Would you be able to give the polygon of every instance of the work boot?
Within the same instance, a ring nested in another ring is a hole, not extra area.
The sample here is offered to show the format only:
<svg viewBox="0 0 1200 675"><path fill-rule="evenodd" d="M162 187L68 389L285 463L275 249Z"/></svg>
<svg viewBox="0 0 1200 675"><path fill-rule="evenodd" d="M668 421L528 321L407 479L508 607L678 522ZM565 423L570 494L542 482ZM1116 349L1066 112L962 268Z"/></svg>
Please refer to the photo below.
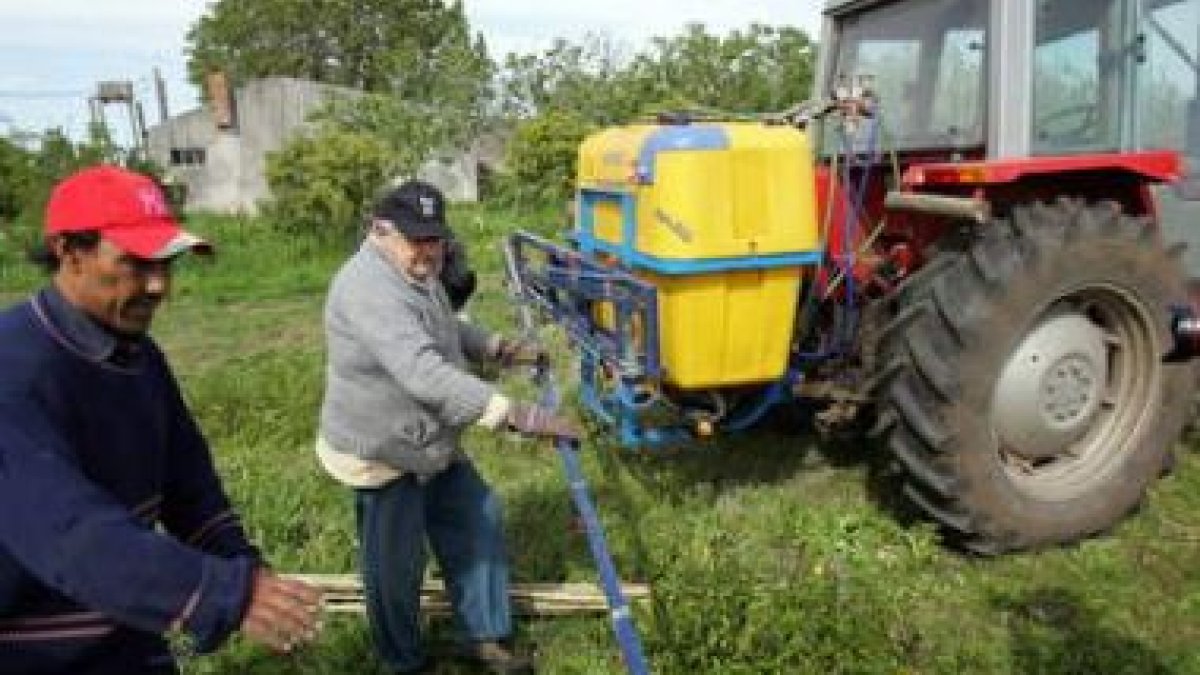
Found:
<svg viewBox="0 0 1200 675"><path fill-rule="evenodd" d="M531 675L534 671L532 660L527 657L515 654L499 641L478 641L467 644L462 651L462 655L465 660L482 668L485 672L508 675Z"/></svg>

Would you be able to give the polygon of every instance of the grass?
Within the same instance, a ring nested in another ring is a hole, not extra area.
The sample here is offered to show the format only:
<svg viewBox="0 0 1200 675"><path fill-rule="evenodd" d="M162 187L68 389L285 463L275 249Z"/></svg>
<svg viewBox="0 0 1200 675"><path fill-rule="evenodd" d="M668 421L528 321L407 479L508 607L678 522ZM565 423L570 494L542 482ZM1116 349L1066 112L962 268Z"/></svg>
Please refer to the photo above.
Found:
<svg viewBox="0 0 1200 675"><path fill-rule="evenodd" d="M942 548L928 526L896 516L891 496L871 479L871 449L825 445L812 437L765 429L680 453L640 456L615 451L595 429L586 445L585 465L621 574L653 583L654 599L635 613L655 673L1200 673L1200 462L1196 453L1183 450L1176 472L1156 486L1143 509L1108 536L1067 548L990 560L966 557ZM192 227L212 235L222 250L215 264L185 263L178 276L175 299L163 312L155 329L212 444L228 489L275 567L287 571L344 572L353 570L356 553L349 492L322 475L311 449L322 385L323 352L320 317L324 286L349 248L347 242L283 237L251 221L200 219ZM576 523L557 457L547 447L510 437L471 432L466 446L505 501L514 575L518 581L590 580L596 578L585 540ZM362 618L332 619L316 646L282 660L236 638L222 653L187 661L184 673L380 673ZM617 649L605 618L526 620L518 628L521 644L537 651L543 673L622 673ZM471 310L480 324L513 328L499 280L498 238L522 219L481 209L461 209L454 215L485 278ZM13 300L41 282L36 273L18 270L12 248L0 249L0 300ZM449 625L431 625L433 638L449 639ZM506 390L529 393L528 384L508 378Z"/></svg>

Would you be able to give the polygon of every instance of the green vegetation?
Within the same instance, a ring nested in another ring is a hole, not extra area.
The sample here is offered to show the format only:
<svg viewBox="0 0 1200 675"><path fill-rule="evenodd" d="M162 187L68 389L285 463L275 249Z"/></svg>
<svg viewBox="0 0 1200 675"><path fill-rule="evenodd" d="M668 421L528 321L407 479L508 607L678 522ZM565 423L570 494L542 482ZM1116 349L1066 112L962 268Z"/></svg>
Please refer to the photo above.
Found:
<svg viewBox="0 0 1200 675"><path fill-rule="evenodd" d="M564 203L574 192L575 163L580 143L587 134L597 129L582 115L566 109L550 111L518 124L508 146L508 155L512 162L510 173L502 177L501 193L511 202L517 204L540 203Z"/></svg>
<svg viewBox="0 0 1200 675"><path fill-rule="evenodd" d="M295 77L347 88L311 117L312 126L267 156L266 179L272 195L262 206L270 221L287 231L328 236L327 230L350 231L364 214L376 189L390 178L412 176L425 161L501 142L507 149L500 172L480 180L486 198L520 208L565 199L571 190L577 144L590 130L667 112L732 117L781 110L810 96L816 44L800 28L752 23L723 35L710 34L702 24L689 24L678 35L657 37L636 51L616 38L597 34L577 43L561 39L539 53L492 54L468 22L461 3L438 0L264 0L252 3L216 0L187 33L188 78L202 90L208 73L222 70L235 88L254 78ZM11 240L13 228L36 218L52 184L77 168L104 160L161 175L161 171L99 135L78 145L56 130L48 130L28 149L0 137L0 235Z"/></svg>
<svg viewBox="0 0 1200 675"><path fill-rule="evenodd" d="M262 0L254 3L216 0L190 30L187 36L190 80L200 87L211 70L223 70L236 85L260 77L280 76L301 78L374 92L394 93L405 99L448 103L461 108L479 104L491 73L491 63L481 36L472 35L461 3L438 0Z"/></svg>
<svg viewBox="0 0 1200 675"><path fill-rule="evenodd" d="M315 133L298 136L280 151L271 153L267 157L266 176L274 198L267 204L267 217L281 229L292 233L327 234L345 233L358 225L381 185L386 185L388 177L397 175L394 154L388 145L372 134L325 126Z"/></svg>
<svg viewBox="0 0 1200 675"><path fill-rule="evenodd" d="M29 273L15 264L33 241L37 240L42 214L54 184L77 170L103 162L122 165L155 177L161 177L160 168L138 156L113 145L104 127L94 126L89 131L89 138L82 142L73 141L58 130L48 130L40 136L37 148L29 148L6 137L0 137L0 283L11 282L13 276Z"/></svg>
<svg viewBox="0 0 1200 675"><path fill-rule="evenodd" d="M967 557L941 548L930 528L897 510L890 486L875 466L876 453L865 446L827 444L779 426L669 455L637 456L615 451L595 429L586 444L585 464L622 576L653 584L654 601L637 608L637 622L656 673L1200 673L1200 524L1200 457L1182 447L1176 471L1157 486L1144 509L1110 535L1067 549L990 560ZM322 384L321 304L326 281L353 244L350 240L286 235L251 221L197 217L190 226L215 238L221 249L215 264L190 259L180 267L175 297L155 326L215 452L222 473L254 536L280 570L329 573L353 571L356 554L349 494L321 473L311 449ZM548 447L514 438L472 432L467 448L504 497L517 581L593 580L595 575L584 537L576 525L558 459ZM218 655L191 660L184 667L187 674L379 673L361 617L331 618L318 645L294 657L279 660L240 640ZM543 673L622 673L606 618L524 620L519 640L539 653ZM512 322L502 289L495 240L517 225L551 231L554 219L469 207L452 215L484 277L471 311L480 323L511 329ZM0 299L10 302L40 283L36 272L18 272L8 244L0 246ZM555 340L561 377L570 382L565 347ZM512 376L504 388L528 394L530 385ZM449 625L436 620L432 635L449 640Z"/></svg>
<svg viewBox="0 0 1200 675"><path fill-rule="evenodd" d="M359 90L363 95L341 97L313 115L314 128L267 157L273 220L290 228L318 231L335 223L354 223L371 201L362 186L379 184L381 177L410 176L427 160L473 146L480 139L509 139L502 177L483 188L492 190L510 204L527 205L536 200L561 200L570 190L576 144L588 130L666 111L687 111L696 115L739 115L780 110L808 97L816 53L810 37L800 28L751 23L724 36L709 34L702 24L689 24L679 35L656 37L638 51L607 35L590 36L578 44L560 38L541 53L490 54L481 35L472 33L461 3L441 0L318 0L276 0L254 3L217 0L188 33L189 73L193 84L202 85L208 72L224 71L235 87L253 78L277 76L302 78Z"/></svg>

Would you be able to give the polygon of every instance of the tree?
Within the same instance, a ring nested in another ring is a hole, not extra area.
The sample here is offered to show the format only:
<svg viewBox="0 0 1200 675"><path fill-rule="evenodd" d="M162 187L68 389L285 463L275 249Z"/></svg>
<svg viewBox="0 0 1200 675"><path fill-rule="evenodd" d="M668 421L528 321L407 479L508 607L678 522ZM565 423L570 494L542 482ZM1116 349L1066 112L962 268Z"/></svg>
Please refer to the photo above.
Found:
<svg viewBox="0 0 1200 675"><path fill-rule="evenodd" d="M631 57L628 47L602 35L589 35L578 45L559 38L548 49L536 54L508 54L498 77L498 101L501 114L514 118L525 118L553 110L568 111L598 123L612 124L627 119L636 112L639 103L630 97L636 94L636 88L631 86L629 66Z"/></svg>
<svg viewBox="0 0 1200 675"><path fill-rule="evenodd" d="M286 76L345 86L465 110L478 108L485 101L493 68L481 37L472 38L460 0L447 4L440 0L218 0L188 33L189 77L198 86L210 70L224 70L235 85L257 77Z"/></svg>
<svg viewBox="0 0 1200 675"><path fill-rule="evenodd" d="M734 30L723 38L709 34L701 24L689 24L681 35L668 38L659 37L652 40L650 49L640 54L631 66L632 80L640 89L638 97L646 104L665 106L689 105L739 113L776 111L808 98L811 90L814 68L815 46L803 30L788 26L772 26L755 23L745 30Z"/></svg>
<svg viewBox="0 0 1200 675"><path fill-rule="evenodd" d="M735 30L723 37L708 33L702 24L690 24L679 36L654 38L647 49L631 57L625 47L604 36L590 36L580 45L561 40L540 54L508 54L500 73L500 109L514 117L527 117L554 109L571 110L598 124L613 124L665 108L702 108L741 113L776 111L809 97L814 67L815 46L803 30L786 26L771 26L754 23L744 30Z"/></svg>
<svg viewBox="0 0 1200 675"><path fill-rule="evenodd" d="M480 120L457 114L453 108L426 102L401 99L390 95L368 94L361 97L332 101L313 116L313 120L321 125L346 131L373 135L390 148L394 170L403 174L413 174L433 152L467 145Z"/></svg>
<svg viewBox="0 0 1200 675"><path fill-rule="evenodd" d="M508 55L499 76L500 110L518 123L506 162L512 179L507 183L511 195L523 201L532 198L554 201L569 189L578 143L593 127L626 123L659 111L698 110L719 115L778 111L806 98L811 90L815 50L806 33L799 29L756 24L723 37L708 34L702 25L692 24L680 36L654 39L648 49L630 58L622 46L603 36L592 36L579 45L560 40L540 54Z"/></svg>
<svg viewBox="0 0 1200 675"><path fill-rule="evenodd" d="M268 180L275 202L268 208L278 221L292 227L313 229L354 223L373 193L387 178L412 173L435 152L464 146L485 123L493 70L482 36L473 38L460 1L419 0L218 0L189 33L189 75L196 84L211 70L224 70L235 85L260 76L289 76L358 89L365 95L335 100L313 116L310 132L268 156Z"/></svg>

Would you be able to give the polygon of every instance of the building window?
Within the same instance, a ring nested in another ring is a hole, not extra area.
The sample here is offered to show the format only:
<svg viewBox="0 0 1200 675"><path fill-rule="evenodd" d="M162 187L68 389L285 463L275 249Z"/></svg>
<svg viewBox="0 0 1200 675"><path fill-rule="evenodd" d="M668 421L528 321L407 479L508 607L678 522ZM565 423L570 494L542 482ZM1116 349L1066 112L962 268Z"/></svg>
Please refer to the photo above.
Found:
<svg viewBox="0 0 1200 675"><path fill-rule="evenodd" d="M170 162L172 166L193 166L204 165L206 158L206 153L204 148L194 148L172 148L170 152Z"/></svg>

